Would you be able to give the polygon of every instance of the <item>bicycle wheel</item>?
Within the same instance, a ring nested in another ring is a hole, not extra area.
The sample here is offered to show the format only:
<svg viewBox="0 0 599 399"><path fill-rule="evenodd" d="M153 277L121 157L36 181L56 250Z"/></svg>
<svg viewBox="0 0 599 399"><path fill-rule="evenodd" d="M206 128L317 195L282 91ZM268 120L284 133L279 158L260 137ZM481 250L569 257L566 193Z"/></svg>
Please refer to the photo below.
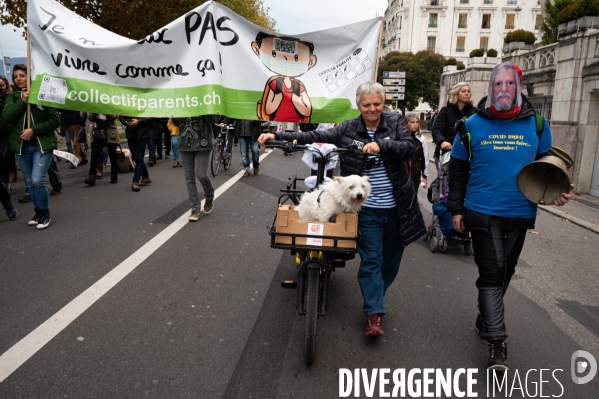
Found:
<svg viewBox="0 0 599 399"><path fill-rule="evenodd" d="M219 170L221 161L221 147L220 143L215 145L212 151L211 158L211 172L213 176L216 176Z"/></svg>
<svg viewBox="0 0 599 399"><path fill-rule="evenodd" d="M232 151L230 151L230 149L229 145L226 146L228 147L224 149L223 156L223 162L224 170L228 170L232 163Z"/></svg>
<svg viewBox="0 0 599 399"><path fill-rule="evenodd" d="M305 311L306 323L304 349L304 359L306 365L312 365L315 357L316 343L316 334L318 318L319 298L319 268L307 268L307 278L306 301Z"/></svg>

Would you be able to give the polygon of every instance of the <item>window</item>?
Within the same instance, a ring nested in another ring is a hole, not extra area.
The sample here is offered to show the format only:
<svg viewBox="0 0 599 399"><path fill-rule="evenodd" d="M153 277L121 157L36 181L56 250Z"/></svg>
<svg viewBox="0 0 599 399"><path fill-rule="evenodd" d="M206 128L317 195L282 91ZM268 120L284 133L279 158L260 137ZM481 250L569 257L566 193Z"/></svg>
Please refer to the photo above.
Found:
<svg viewBox="0 0 599 399"><path fill-rule="evenodd" d="M459 14L458 27L459 28L467 28L467 18L468 14Z"/></svg>
<svg viewBox="0 0 599 399"><path fill-rule="evenodd" d="M430 0L430 6L439 6L439 0Z"/></svg>
<svg viewBox="0 0 599 399"><path fill-rule="evenodd" d="M507 4L510 5L515 5L517 4L517 0L507 0Z"/></svg>
<svg viewBox="0 0 599 399"><path fill-rule="evenodd" d="M429 36L427 40L427 49L428 51L435 52L436 41L436 37L432 36Z"/></svg>
<svg viewBox="0 0 599 399"><path fill-rule="evenodd" d="M460 0L460 4L469 4L469 0Z"/></svg>
<svg viewBox="0 0 599 399"><path fill-rule="evenodd" d="M438 15L437 13L430 13L429 16L429 22L428 27L435 28L437 27Z"/></svg>
<svg viewBox="0 0 599 399"><path fill-rule="evenodd" d="M535 29L536 30L540 29L541 25L543 21L543 16L539 14L540 15L536 15L535 26L534 30Z"/></svg>
<svg viewBox="0 0 599 399"><path fill-rule="evenodd" d="M465 50L465 37L457 37L456 52L464 52Z"/></svg>
<svg viewBox="0 0 599 399"><path fill-rule="evenodd" d="M488 49L488 44L489 38L487 37L481 37L480 39L480 43L479 48L484 49L486 52Z"/></svg>
<svg viewBox="0 0 599 399"><path fill-rule="evenodd" d="M399 28L397 29L401 30L402 26L402 18L400 15L399 20Z"/></svg>
<svg viewBox="0 0 599 399"><path fill-rule="evenodd" d="M486 4L493 4L493 0L484 0L483 3Z"/></svg>
<svg viewBox="0 0 599 399"><path fill-rule="evenodd" d="M490 24L491 20L491 14L483 14L482 16L482 20L481 29L489 29L491 28Z"/></svg>
<svg viewBox="0 0 599 399"><path fill-rule="evenodd" d="M515 25L514 24L515 18L515 14L507 14L506 17L505 29L514 29Z"/></svg>

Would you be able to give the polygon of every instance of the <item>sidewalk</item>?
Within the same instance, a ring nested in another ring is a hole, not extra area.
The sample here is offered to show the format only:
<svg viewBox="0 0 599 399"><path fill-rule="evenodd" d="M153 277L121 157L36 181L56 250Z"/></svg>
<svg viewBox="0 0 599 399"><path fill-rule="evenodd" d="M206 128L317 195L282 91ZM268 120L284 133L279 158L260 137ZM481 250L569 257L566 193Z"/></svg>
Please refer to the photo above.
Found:
<svg viewBox="0 0 599 399"><path fill-rule="evenodd" d="M577 195L564 206L560 207L555 206L539 205L538 209L562 218L593 232L599 234L599 198L586 194ZM422 133L426 138L428 143L432 143L431 132L423 129ZM434 145L431 146L434 150Z"/></svg>

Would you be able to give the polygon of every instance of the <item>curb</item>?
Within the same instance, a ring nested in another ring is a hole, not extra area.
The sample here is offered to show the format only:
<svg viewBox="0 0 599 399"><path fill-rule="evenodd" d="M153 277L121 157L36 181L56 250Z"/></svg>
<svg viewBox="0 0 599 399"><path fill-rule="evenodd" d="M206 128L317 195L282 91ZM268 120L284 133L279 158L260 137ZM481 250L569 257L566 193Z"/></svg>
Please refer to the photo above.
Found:
<svg viewBox="0 0 599 399"><path fill-rule="evenodd" d="M538 205L538 208L550 214L558 216L567 220L572 223L584 228L597 234L599 234L599 226L596 225L571 215L558 209L555 207L551 207L544 205Z"/></svg>

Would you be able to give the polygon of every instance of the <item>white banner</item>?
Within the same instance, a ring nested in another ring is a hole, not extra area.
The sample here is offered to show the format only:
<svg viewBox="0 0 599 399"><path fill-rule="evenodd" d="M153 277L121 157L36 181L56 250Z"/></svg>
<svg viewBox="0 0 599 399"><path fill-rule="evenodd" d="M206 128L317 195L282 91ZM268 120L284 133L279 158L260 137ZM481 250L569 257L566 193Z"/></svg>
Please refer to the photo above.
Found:
<svg viewBox="0 0 599 399"><path fill-rule="evenodd" d="M176 117L210 114L223 114L233 118L270 120L290 122L338 122L359 114L355 104L355 92L360 83L375 80L377 52L382 18L322 31L290 36L270 31L253 24L218 3L207 2L140 41L131 40L112 33L77 15L53 0L28 0L28 27L31 39L32 77L31 103L83 111L137 116Z"/></svg>

